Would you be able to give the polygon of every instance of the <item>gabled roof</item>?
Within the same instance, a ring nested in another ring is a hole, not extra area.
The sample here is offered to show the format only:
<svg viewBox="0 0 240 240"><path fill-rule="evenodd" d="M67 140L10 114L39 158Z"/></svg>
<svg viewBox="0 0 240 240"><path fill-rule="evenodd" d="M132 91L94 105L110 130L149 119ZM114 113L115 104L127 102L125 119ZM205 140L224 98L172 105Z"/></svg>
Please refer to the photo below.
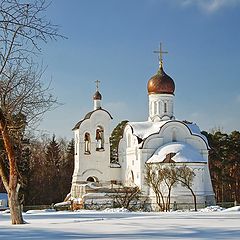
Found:
<svg viewBox="0 0 240 240"><path fill-rule="evenodd" d="M91 115L97 111L103 111L107 113L111 119L113 119L111 115L107 110L100 108L98 109L97 109L87 113L84 118L85 119L80 120L79 122L75 124L74 128L71 130L74 130L79 129L79 128L83 121L84 122L86 120L91 118Z"/></svg>
<svg viewBox="0 0 240 240"><path fill-rule="evenodd" d="M154 134L158 134L161 130L161 129L164 125L176 122L176 123L180 123L186 126L188 129L191 135L197 136L201 138L205 142L208 149L210 149L208 142L208 141L205 135L201 134L201 132L198 126L194 123L189 122L185 121L173 120L165 120L167 121L153 122L146 121L144 122L128 122L127 125L129 125L131 127L133 135L134 135L139 138L144 142L147 138Z"/></svg>
<svg viewBox="0 0 240 240"><path fill-rule="evenodd" d="M131 126L132 130L132 133L139 138L143 140L150 136L151 135L159 132L161 127L170 120L166 120L168 121L152 122L147 121L143 122L128 122L127 124Z"/></svg>

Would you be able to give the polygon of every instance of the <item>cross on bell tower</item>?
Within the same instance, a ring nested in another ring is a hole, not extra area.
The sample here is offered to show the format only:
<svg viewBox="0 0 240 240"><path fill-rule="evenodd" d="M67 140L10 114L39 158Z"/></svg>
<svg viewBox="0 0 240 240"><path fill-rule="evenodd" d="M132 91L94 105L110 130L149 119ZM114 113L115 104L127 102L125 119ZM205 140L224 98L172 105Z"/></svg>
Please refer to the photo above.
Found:
<svg viewBox="0 0 240 240"><path fill-rule="evenodd" d="M159 68L162 68L163 66L163 54L167 54L168 52L167 51L163 51L162 48L162 44L160 41L159 50L156 50L152 52L157 53L160 55L158 56L159 62Z"/></svg>
<svg viewBox="0 0 240 240"><path fill-rule="evenodd" d="M98 80L95 81L96 85L96 91L93 97L94 103L94 110L101 108L101 104L102 96L100 92L99 91L99 85L100 81Z"/></svg>

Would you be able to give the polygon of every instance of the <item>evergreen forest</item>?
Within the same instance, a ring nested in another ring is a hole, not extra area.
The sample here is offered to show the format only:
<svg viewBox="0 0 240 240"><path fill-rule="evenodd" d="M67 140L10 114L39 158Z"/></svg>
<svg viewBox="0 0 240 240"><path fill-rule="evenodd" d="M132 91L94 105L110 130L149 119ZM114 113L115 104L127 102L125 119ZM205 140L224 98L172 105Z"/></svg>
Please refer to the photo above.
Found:
<svg viewBox="0 0 240 240"><path fill-rule="evenodd" d="M74 143L73 139L70 141L62 138L56 139L55 134L50 138L43 135L41 138L25 141L21 144L22 148L22 154L21 161L18 165L18 169L21 181L20 198L21 203L26 206L39 205L50 205L50 204L63 201L66 196L70 191L74 164ZM2 182L0 179L0 192L5 192L5 190ZM5 155L4 164L9 165ZM4 160L4 152L2 151L2 157Z"/></svg>

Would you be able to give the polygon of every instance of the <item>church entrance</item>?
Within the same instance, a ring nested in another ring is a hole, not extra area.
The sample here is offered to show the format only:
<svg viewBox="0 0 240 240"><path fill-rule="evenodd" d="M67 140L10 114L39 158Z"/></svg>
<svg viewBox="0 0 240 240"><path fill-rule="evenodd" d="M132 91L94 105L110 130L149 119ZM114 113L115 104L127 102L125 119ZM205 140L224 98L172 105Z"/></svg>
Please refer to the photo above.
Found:
<svg viewBox="0 0 240 240"><path fill-rule="evenodd" d="M90 182L98 182L98 179L95 177L91 176L87 178L87 181Z"/></svg>

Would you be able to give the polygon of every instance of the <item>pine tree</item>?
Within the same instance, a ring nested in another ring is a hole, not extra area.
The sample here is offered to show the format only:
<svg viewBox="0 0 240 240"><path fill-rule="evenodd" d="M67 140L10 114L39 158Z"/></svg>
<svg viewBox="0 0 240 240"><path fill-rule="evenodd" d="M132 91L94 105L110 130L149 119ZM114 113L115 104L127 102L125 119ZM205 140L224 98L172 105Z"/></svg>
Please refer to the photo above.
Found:
<svg viewBox="0 0 240 240"><path fill-rule="evenodd" d="M60 153L60 150L61 152L59 145L56 140L55 137L55 135L53 135L52 139L47 147L46 156L46 165L54 169L52 170L57 170L58 173L60 169L61 160Z"/></svg>
<svg viewBox="0 0 240 240"><path fill-rule="evenodd" d="M209 152L209 166L214 190L217 202L227 202L240 201L240 193L239 189L240 175L240 134L238 131L234 131L230 134L223 133L219 130L212 133L202 132L208 138L209 144L211 148Z"/></svg>
<svg viewBox="0 0 240 240"><path fill-rule="evenodd" d="M71 139L71 140L68 145L67 150L67 158L66 156L67 163L67 167L71 170L73 170L74 162L74 158L75 146L74 139Z"/></svg>
<svg viewBox="0 0 240 240"><path fill-rule="evenodd" d="M61 175L61 171L60 173L62 163L60 153L61 152L60 147L55 138L55 135L53 135L52 139L48 144L45 156L45 165L46 169L44 169L46 176L47 181L47 185L46 190L47 190L47 194L46 199L47 197L47 203L49 204L58 202L62 200L61 197L62 197L60 189L61 189L61 185L60 181Z"/></svg>
<svg viewBox="0 0 240 240"><path fill-rule="evenodd" d="M45 150L46 140L40 140L32 139L30 142L30 148L31 152L30 159L30 171L29 175L30 175L28 183L28 190L27 194L25 198L25 204L28 205L36 205L47 204L47 198L48 178L47 168L45 162L45 156L46 158Z"/></svg>
<svg viewBox="0 0 240 240"><path fill-rule="evenodd" d="M237 202L239 203L240 201L240 132L236 131L233 131L229 136L230 141L229 150L229 161L231 166L230 170L231 182L231 187L232 199Z"/></svg>
<svg viewBox="0 0 240 240"><path fill-rule="evenodd" d="M74 139L73 139L68 143L67 150L65 156L64 163L61 168L61 187L62 201L70 191L71 187L71 183L74 167L74 154L75 150L74 143Z"/></svg>
<svg viewBox="0 0 240 240"><path fill-rule="evenodd" d="M128 121L126 120L124 120L117 125L112 132L110 139L110 162L113 163L118 163L118 146L119 142L122 137L125 126Z"/></svg>
<svg viewBox="0 0 240 240"><path fill-rule="evenodd" d="M30 148L29 139L26 139L22 141L21 150L20 152L21 156L17 157L19 158L17 159L22 161L18 163L18 170L20 175L21 185L20 191L19 193L19 197L21 204L25 204L25 196L28 195L28 189L30 177L30 159L31 153Z"/></svg>

